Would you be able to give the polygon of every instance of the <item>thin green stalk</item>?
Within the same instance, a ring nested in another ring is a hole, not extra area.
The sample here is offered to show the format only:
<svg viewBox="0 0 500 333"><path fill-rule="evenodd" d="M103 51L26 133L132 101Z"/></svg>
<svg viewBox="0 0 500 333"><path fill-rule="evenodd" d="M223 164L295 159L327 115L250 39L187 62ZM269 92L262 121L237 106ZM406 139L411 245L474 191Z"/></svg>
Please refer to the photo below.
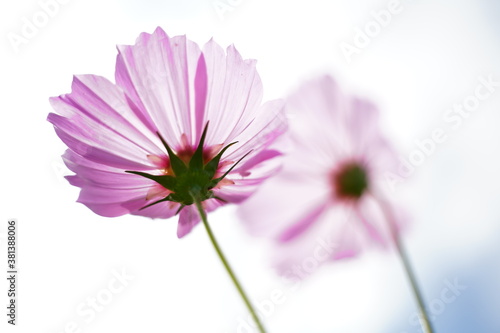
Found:
<svg viewBox="0 0 500 333"><path fill-rule="evenodd" d="M420 322L425 333L433 333L434 331L431 322L424 305L423 297L418 285L415 274L413 270L407 255L400 238L397 234L394 237L397 250L402 261L413 292L417 302L423 321Z"/></svg>
<svg viewBox="0 0 500 333"><path fill-rule="evenodd" d="M258 328L261 333L266 333L266 332L253 307L243 288L239 282L235 274L229 264L217 242L209 224L207 218L206 214L199 200L195 199L195 204L208 234L212 244L230 277L235 286L249 311Z"/></svg>
<svg viewBox="0 0 500 333"><path fill-rule="evenodd" d="M422 294L413 269L398 232L396 230L396 224L390 211L383 200L374 196L375 199L380 206L389 226L390 232L395 244L397 251L402 262L408 279L409 281L421 315L422 320L420 322L425 333L434 333L435 331L433 327L428 314L425 308Z"/></svg>

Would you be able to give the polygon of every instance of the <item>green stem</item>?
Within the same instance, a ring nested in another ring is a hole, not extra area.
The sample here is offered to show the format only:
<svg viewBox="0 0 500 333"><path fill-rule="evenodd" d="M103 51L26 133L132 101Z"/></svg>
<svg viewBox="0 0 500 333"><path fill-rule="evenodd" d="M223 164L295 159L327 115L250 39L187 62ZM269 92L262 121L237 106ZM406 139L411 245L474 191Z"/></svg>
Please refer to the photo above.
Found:
<svg viewBox="0 0 500 333"><path fill-rule="evenodd" d="M403 264L407 277L409 281L415 298L417 303L422 320L420 322L425 333L434 333L435 331L432 326L429 316L425 308L422 294L413 269L404 247L401 239L396 229L396 224L390 210L384 201L374 196L375 199L380 206L389 226L390 233L393 239L400 258Z"/></svg>
<svg viewBox="0 0 500 333"><path fill-rule="evenodd" d="M395 241L397 250L402 261L415 297L423 320L421 322L422 327L425 333L433 333L434 331L428 314L425 308L422 294L419 288L416 278L415 274L410 263L407 255L399 236L395 236Z"/></svg>
<svg viewBox="0 0 500 333"><path fill-rule="evenodd" d="M249 311L258 328L261 333L266 333L264 328L258 317L256 312L253 307L243 288L239 282L235 274L229 264L217 242L209 224L207 218L206 214L199 200L195 199L195 204L208 234L212 244L230 277L235 286Z"/></svg>

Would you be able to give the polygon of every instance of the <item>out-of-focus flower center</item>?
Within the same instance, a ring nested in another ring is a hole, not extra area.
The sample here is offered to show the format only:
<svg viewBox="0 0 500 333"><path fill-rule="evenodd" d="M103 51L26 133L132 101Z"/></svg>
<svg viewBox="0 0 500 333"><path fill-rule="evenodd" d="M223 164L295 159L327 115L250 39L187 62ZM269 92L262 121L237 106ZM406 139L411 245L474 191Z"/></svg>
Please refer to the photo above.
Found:
<svg viewBox="0 0 500 333"><path fill-rule="evenodd" d="M355 162L352 162L344 165L335 172L333 176L333 181L336 194L338 197L346 199L356 199L360 198L368 187L368 177L365 168L361 165Z"/></svg>

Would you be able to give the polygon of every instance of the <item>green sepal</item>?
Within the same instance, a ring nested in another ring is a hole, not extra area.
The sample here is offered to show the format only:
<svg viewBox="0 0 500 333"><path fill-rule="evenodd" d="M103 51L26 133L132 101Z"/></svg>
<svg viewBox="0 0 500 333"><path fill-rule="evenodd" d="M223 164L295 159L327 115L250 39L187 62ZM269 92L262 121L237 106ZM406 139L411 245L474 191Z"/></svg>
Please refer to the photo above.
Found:
<svg viewBox="0 0 500 333"><path fill-rule="evenodd" d="M228 175L242 160L252 152L252 150L251 150L248 152L243 156L229 169L225 172L222 176L215 179L212 181L215 181L215 185L216 185Z"/></svg>
<svg viewBox="0 0 500 333"><path fill-rule="evenodd" d="M168 201L172 201L170 195L168 195L168 196L155 202L149 204L139 209L140 210L142 210L157 204L163 202Z"/></svg>
<svg viewBox="0 0 500 333"><path fill-rule="evenodd" d="M215 195L212 189L232 171L251 151L246 154L235 163L220 177L214 178L219 166L220 160L229 147L230 147L238 142L233 142L224 147L215 157L205 164L204 161L203 150L208 128L208 121L200 138L200 141L189 162L185 162L176 155L161 136L158 132L157 134L167 150L170 161L170 167L175 175L152 175L144 172L134 171L126 171L126 172L147 178L156 182L172 192L167 197L142 207L141 210L162 202L169 201L182 204L176 213L177 215L184 207L192 204L196 201L201 202L213 198L220 201L225 202L225 200Z"/></svg>
<svg viewBox="0 0 500 333"><path fill-rule="evenodd" d="M189 163L189 169L193 170L197 169L199 170L203 169L204 162L203 157L203 148L208 126L208 121L205 127L196 150L195 151Z"/></svg>
<svg viewBox="0 0 500 333"><path fill-rule="evenodd" d="M222 202L227 203L228 203L228 201L217 196L213 196L213 198Z"/></svg>
<svg viewBox="0 0 500 333"><path fill-rule="evenodd" d="M125 172L133 174L139 175L152 180L156 182L166 188L174 192L177 184L177 178L169 175L151 175L143 172L133 171L125 171Z"/></svg>
<svg viewBox="0 0 500 333"><path fill-rule="evenodd" d="M205 165L205 171L213 176L214 176L217 170L220 160L222 156L228 148L237 143L237 141L231 143L226 146L211 160Z"/></svg>
<svg viewBox="0 0 500 333"><path fill-rule="evenodd" d="M181 204L179 208L176 212L175 215L179 214L184 207L186 207L186 205L182 204Z"/></svg>
<svg viewBox="0 0 500 333"><path fill-rule="evenodd" d="M157 134L165 147L169 156L170 164L171 167L173 171L176 176L180 176L188 171L188 167L172 150L160 134L157 131Z"/></svg>

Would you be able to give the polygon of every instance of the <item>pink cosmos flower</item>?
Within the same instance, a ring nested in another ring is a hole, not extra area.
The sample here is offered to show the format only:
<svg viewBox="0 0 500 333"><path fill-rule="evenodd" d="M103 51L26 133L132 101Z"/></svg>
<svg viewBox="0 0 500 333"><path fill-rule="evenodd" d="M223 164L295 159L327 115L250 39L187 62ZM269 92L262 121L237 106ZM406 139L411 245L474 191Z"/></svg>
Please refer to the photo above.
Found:
<svg viewBox="0 0 500 333"><path fill-rule="evenodd" d="M290 96L285 107L290 118L289 134L294 146L283 162L284 166L280 172L260 188L257 193L240 207L241 216L253 233L272 237L280 242L278 260L282 269L288 269L299 261L306 263L307 258L319 261L334 260L355 256L368 246L375 244L384 246L393 240L386 218L387 208L394 214L398 214L385 201L381 202L379 196L385 186L384 174L397 166L396 157L392 149L382 135L378 126L378 113L374 105L365 100L343 94L331 77L324 76L303 84L298 91Z"/></svg>
<svg viewBox="0 0 500 333"><path fill-rule="evenodd" d="M152 34L142 33L134 45L119 45L116 64L115 83L97 75L76 75L73 80L71 93L50 99L52 106L57 113L50 113L47 120L54 125L56 133L69 148L63 156L66 166L76 174L66 177L71 184L81 188L78 200L100 216L113 217L129 213L154 218L169 218L179 213L178 238L186 235L201 220L192 200L199 199L207 212L227 203L239 203L251 195L259 184L271 175L278 168L280 152L272 147L273 143L285 130L282 114L282 101L271 101L262 105L262 83L255 68L256 60L244 60L232 45L225 51L211 39L202 49L184 36L170 37L159 27Z"/></svg>

